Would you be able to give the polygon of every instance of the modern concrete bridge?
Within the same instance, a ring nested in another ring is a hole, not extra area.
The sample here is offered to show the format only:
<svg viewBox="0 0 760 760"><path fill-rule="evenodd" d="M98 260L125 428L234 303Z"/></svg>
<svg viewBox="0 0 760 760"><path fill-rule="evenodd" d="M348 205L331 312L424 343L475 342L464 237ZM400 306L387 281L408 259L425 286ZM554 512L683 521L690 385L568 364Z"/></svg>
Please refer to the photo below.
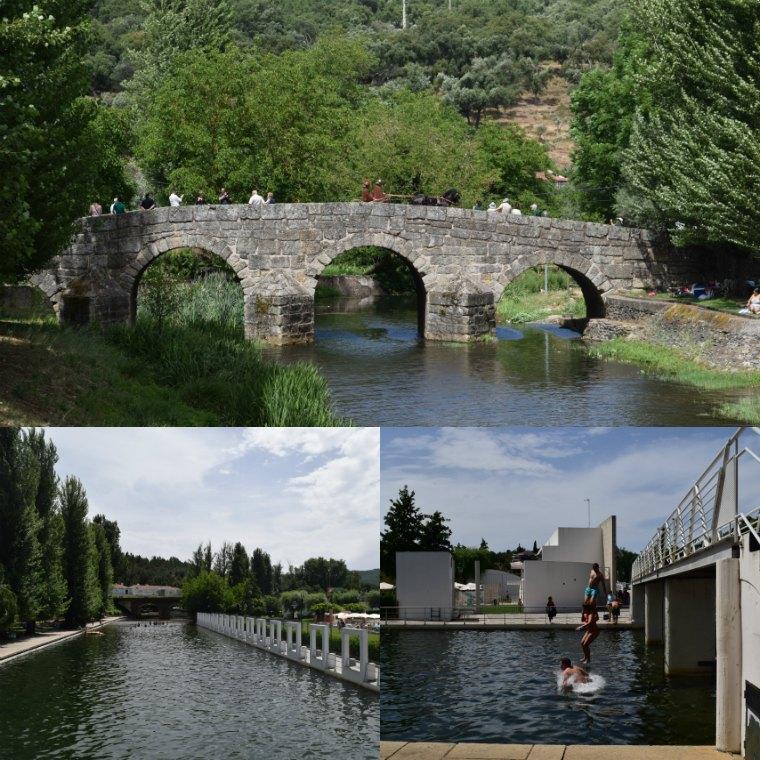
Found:
<svg viewBox="0 0 760 760"><path fill-rule="evenodd" d="M632 620L644 623L646 644L664 646L664 664L666 675L716 672L716 748L728 752L746 751L746 757L756 760L760 755L760 529L760 429L740 429L734 433L637 558L633 566Z"/></svg>
<svg viewBox="0 0 760 760"><path fill-rule="evenodd" d="M314 293L320 273L339 254L361 246L377 246L394 252L408 264L417 285L420 331L429 339L466 341L491 334L495 327L495 305L507 285L527 269L542 264L556 264L577 280L586 301L588 318L604 316L606 295L633 287L661 285L693 276L687 258L658 245L649 231L598 224L460 209L369 203L309 203L268 205L259 210L247 205L181 207L80 219L75 225L71 245L53 259L49 268L33 276L32 281L44 291L62 322L111 324L131 322L135 318L138 286L144 270L166 251L185 248L202 249L222 257L235 271L244 295L246 337L276 344L312 341L314 333Z"/></svg>
<svg viewBox="0 0 760 760"><path fill-rule="evenodd" d="M181 601L181 589L172 587L137 585L128 587L117 585L112 588L112 596L114 603L131 617L140 619L151 607L157 611L160 619L169 619L171 615L171 610L179 605Z"/></svg>

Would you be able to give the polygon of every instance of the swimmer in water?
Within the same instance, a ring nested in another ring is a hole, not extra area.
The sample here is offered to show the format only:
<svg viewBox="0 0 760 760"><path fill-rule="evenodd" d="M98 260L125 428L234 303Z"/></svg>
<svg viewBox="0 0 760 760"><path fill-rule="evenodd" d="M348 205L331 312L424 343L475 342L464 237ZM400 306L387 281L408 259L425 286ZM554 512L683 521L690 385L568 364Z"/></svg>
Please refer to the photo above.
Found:
<svg viewBox="0 0 760 760"><path fill-rule="evenodd" d="M569 679L574 679L575 683L581 684L585 684L590 682L589 674L582 668L577 666L573 666L571 660L568 658L562 658L561 663L561 668L563 675L562 687L566 689L571 689L572 685Z"/></svg>
<svg viewBox="0 0 760 760"><path fill-rule="evenodd" d="M583 604L582 623L576 630L585 632L581 640L581 646L584 656L581 662L584 664L591 664L591 659L590 644L599 636L600 630L597 625L599 616L594 604Z"/></svg>
<svg viewBox="0 0 760 760"><path fill-rule="evenodd" d="M591 570L587 587L584 592L584 605L589 605L596 602L599 595L599 586L601 585L606 597L607 590L605 580L598 563L594 563Z"/></svg>

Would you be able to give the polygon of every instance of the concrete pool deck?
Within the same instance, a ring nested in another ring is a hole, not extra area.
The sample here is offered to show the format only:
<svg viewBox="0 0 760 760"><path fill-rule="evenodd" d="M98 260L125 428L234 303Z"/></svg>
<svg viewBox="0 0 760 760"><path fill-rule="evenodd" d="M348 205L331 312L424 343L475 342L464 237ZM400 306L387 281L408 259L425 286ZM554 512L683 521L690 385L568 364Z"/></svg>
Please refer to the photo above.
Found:
<svg viewBox="0 0 760 760"><path fill-rule="evenodd" d="M0 644L0 665L15 659L35 650L47 647L78 636L84 635L85 630L95 630L113 622L124 619L124 616L114 616L105 618L97 623L87 624L86 628L71 630L47 631L37 634L32 637L11 641Z"/></svg>
<svg viewBox="0 0 760 760"><path fill-rule="evenodd" d="M556 745L413 742L381 741L380 760L608 760L613 757L617 760L730 760L741 756L719 752L712 747L704 746Z"/></svg>
<svg viewBox="0 0 760 760"><path fill-rule="evenodd" d="M415 630L424 629L481 630L576 630L581 621L579 613L559 613L553 622L548 622L544 613L515 613L487 614L469 614L466 619L447 621L413 620L381 620L381 627ZM613 630L637 630L643 628L643 623L631 622L629 610L625 610L617 624L600 619L598 623L600 629Z"/></svg>

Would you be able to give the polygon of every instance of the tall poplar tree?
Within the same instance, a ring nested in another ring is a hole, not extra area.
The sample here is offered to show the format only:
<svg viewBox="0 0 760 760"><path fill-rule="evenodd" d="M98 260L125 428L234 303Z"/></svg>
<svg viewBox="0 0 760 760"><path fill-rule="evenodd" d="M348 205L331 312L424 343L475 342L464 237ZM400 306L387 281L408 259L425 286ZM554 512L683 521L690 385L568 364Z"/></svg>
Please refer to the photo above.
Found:
<svg viewBox="0 0 760 760"><path fill-rule="evenodd" d="M238 541L233 547L231 560L228 572L228 581L231 587L244 582L251 577L249 558L244 546Z"/></svg>
<svg viewBox="0 0 760 760"><path fill-rule="evenodd" d="M16 598L18 618L26 622L27 631L33 634L40 603L38 585L40 569L40 550L38 540L38 519L35 505L39 476L39 468L31 450L18 428L0 428L0 565L3 569L4 580Z"/></svg>
<svg viewBox="0 0 760 760"><path fill-rule="evenodd" d="M66 622L72 626L82 626L94 618L99 611L102 601L102 595L98 583L94 559L97 556L92 533L87 520L88 503L85 491L80 481L76 477L68 476L61 487L60 500L64 526L64 571L71 601L66 614Z"/></svg>
<svg viewBox="0 0 760 760"><path fill-rule="evenodd" d="M99 592L98 616L103 616L112 608L111 595L113 583L113 568L111 558L111 548L102 522L93 521L89 526L92 533L93 543L95 551L95 571Z"/></svg>
<svg viewBox="0 0 760 760"><path fill-rule="evenodd" d="M38 470L38 478L35 501L38 524L37 538L40 552L40 561L38 583L39 609L39 619L46 620L55 619L63 615L67 606L67 589L62 567L63 545L63 523L57 503L58 483L55 466L58 460L57 450L53 442L46 440L44 430L31 430L25 435L25 440L37 462Z"/></svg>

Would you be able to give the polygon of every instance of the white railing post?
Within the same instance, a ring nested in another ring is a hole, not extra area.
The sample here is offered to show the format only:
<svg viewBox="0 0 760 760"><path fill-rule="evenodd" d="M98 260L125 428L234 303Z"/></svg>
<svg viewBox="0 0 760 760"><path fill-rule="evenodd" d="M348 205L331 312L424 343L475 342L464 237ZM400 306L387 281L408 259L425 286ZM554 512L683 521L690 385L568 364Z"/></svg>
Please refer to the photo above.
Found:
<svg viewBox="0 0 760 760"><path fill-rule="evenodd" d="M299 660L303 659L302 646L302 633L300 621L288 621L285 623L286 633L286 653L289 658Z"/></svg>
<svg viewBox="0 0 760 760"><path fill-rule="evenodd" d="M321 670L328 670L329 648L329 625L312 623L309 625L310 641L309 651L310 653L310 665ZM321 638L321 646L318 639Z"/></svg>
<svg viewBox="0 0 760 760"><path fill-rule="evenodd" d="M362 683L367 680L368 652L368 633L366 629L354 628L346 626L341 629L341 674L344 679L355 681ZM352 667L350 653L350 636L358 636L359 640L359 659L356 665Z"/></svg>

